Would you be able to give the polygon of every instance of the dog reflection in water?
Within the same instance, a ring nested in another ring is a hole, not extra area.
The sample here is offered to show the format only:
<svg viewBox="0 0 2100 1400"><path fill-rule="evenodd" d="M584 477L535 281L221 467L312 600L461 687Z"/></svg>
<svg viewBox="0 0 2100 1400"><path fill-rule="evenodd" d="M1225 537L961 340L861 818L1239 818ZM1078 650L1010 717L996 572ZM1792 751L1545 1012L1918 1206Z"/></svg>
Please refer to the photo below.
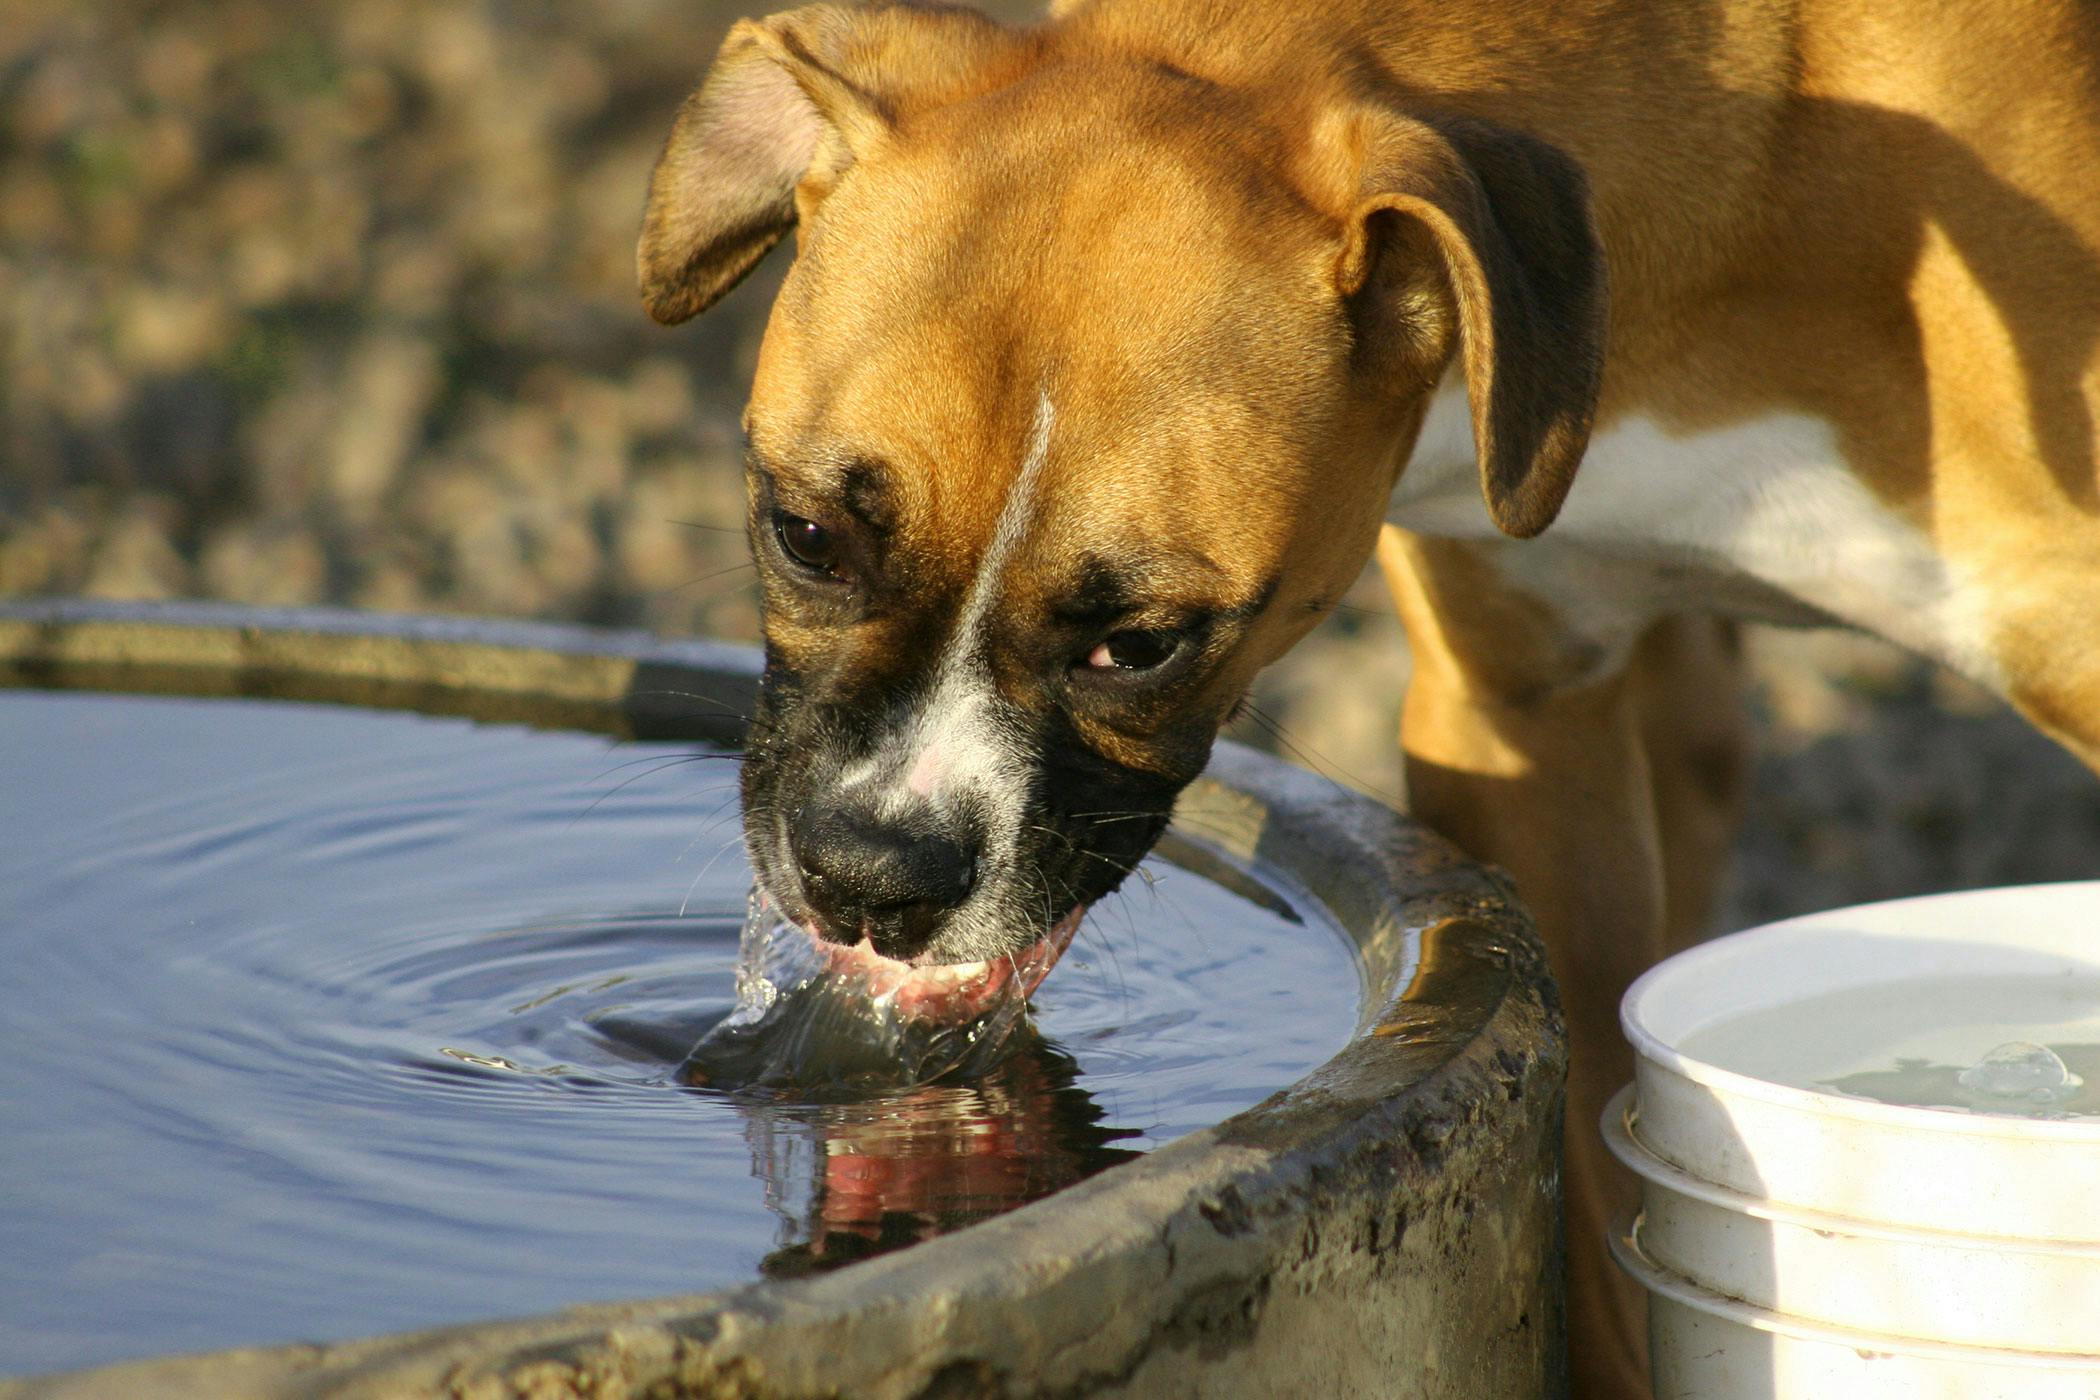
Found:
<svg viewBox="0 0 2100 1400"><path fill-rule="evenodd" d="M794 1277L819 1272L928 1239L1039 1199L1138 1154L1114 1144L1139 1130L1108 1125L1101 1105L1075 1082L1079 1070L1072 1058L1024 1027L991 1071L964 1082L943 1082L860 1102L756 1106L746 1119L755 1173L767 1183L768 1200L783 1219L781 1245L761 1263L769 1277Z"/></svg>

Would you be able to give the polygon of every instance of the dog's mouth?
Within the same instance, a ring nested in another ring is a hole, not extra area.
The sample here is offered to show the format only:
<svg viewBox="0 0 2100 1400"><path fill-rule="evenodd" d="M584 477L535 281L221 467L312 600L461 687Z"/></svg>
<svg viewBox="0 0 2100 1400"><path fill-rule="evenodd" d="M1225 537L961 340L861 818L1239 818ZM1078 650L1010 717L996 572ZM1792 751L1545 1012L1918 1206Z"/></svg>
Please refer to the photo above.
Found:
<svg viewBox="0 0 2100 1400"><path fill-rule="evenodd" d="M1085 913L1085 905L1076 906L1034 942L1014 952L991 959L957 963L935 962L924 952L907 962L885 957L865 939L849 946L812 937L833 974L864 987L872 1002L887 1003L908 1020L959 1024L981 1018L1008 996L1025 999L1034 993L1067 950Z"/></svg>

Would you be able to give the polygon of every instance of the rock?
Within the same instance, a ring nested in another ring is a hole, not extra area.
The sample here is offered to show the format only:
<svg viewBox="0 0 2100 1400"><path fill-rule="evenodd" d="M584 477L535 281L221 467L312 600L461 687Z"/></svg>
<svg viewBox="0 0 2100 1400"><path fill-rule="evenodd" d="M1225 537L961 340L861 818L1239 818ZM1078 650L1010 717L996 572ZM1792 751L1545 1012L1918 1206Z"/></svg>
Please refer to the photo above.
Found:
<svg viewBox="0 0 2100 1400"><path fill-rule="evenodd" d="M692 390L690 375L684 365L668 356L654 355L640 361L629 375L626 386L624 407L627 430L636 437L669 436L690 425L698 410Z"/></svg>
<svg viewBox="0 0 2100 1400"><path fill-rule="evenodd" d="M351 352L335 400L325 478L332 503L349 519L364 520L376 513L423 436L428 412L439 386L439 359L436 348L427 338L396 332L382 332L365 337Z"/></svg>
<svg viewBox="0 0 2100 1400"><path fill-rule="evenodd" d="M191 590L191 571L169 539L167 525L177 512L166 498L137 497L106 527L94 546L92 562L80 590L88 596L132 600L153 600L184 596Z"/></svg>
<svg viewBox="0 0 2100 1400"><path fill-rule="evenodd" d="M235 598L264 606L293 606L318 604L329 600L329 574L326 556L314 532L298 522L228 526L214 533L203 548L196 582L209 596Z"/></svg>
<svg viewBox="0 0 2100 1400"><path fill-rule="evenodd" d="M224 352L232 336L233 322L223 298L203 287L158 283L140 280L115 298L115 341L118 363L130 374L169 374L191 369Z"/></svg>
<svg viewBox="0 0 2100 1400"><path fill-rule="evenodd" d="M79 592L85 579L90 532L81 512L54 506L14 528L0 528L0 594Z"/></svg>

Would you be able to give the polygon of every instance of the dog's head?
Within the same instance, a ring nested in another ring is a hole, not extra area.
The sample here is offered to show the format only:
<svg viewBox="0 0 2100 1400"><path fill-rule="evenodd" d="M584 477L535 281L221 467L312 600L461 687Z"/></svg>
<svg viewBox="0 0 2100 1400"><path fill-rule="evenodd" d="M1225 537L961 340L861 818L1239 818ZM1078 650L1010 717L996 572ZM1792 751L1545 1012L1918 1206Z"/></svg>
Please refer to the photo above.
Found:
<svg viewBox="0 0 2100 1400"><path fill-rule="evenodd" d="M798 253L773 310L747 415L751 541L763 583L767 672L744 771L747 841L762 882L790 917L894 957L949 962L1007 955L1121 881L1152 842L1253 676L1318 621L1362 567L1431 395L1455 355L1465 367L1486 501L1503 529L1527 536L1551 521L1585 442L1601 364L1602 273L1580 176L1566 159L1517 134L1460 120L1432 121L1302 85L1294 95L1217 83L1071 27L1012 32L966 10L811 8L737 26L678 120L653 178L639 258L650 313L672 323L710 306L792 228Z"/></svg>

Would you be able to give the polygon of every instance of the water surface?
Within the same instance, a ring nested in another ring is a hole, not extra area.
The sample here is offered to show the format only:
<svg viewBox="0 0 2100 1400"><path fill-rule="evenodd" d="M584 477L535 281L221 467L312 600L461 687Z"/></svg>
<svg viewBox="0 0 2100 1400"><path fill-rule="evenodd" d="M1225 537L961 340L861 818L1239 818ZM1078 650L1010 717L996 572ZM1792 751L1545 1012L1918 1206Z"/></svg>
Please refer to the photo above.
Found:
<svg viewBox="0 0 2100 1400"><path fill-rule="evenodd" d="M1893 978L1882 983L1827 992L1722 1021L1684 1038L1681 1049L1691 1057L1754 1077L1803 1089L1829 1090L1892 1105L2053 1119L2100 1118L2100 977L2068 974Z"/></svg>
<svg viewBox="0 0 2100 1400"><path fill-rule="evenodd" d="M1096 911L1035 1000L1037 1027L991 1075L861 1102L814 1106L741 1100L677 1085L674 1069L699 1032L729 1011L748 876L737 842L733 757L684 747L313 705L0 691L0 1374L51 1370L177 1350L337 1338L717 1286L829 1267L1009 1209L1261 1100L1333 1054L1353 1028L1359 984L1341 937L1308 908L1289 918L1161 861Z"/></svg>

